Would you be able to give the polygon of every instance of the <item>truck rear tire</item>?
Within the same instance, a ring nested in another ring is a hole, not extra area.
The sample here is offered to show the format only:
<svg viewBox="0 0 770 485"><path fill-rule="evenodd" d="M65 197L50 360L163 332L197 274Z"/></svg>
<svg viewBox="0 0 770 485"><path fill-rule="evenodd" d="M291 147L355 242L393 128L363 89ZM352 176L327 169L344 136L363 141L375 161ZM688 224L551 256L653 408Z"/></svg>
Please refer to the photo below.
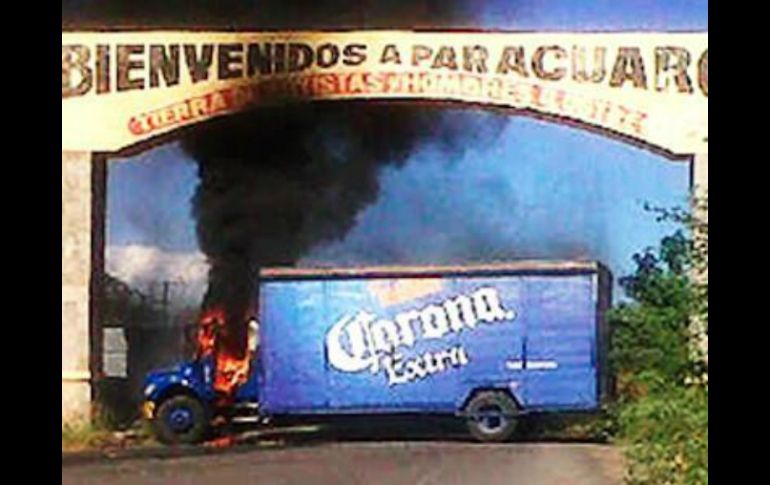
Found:
<svg viewBox="0 0 770 485"><path fill-rule="evenodd" d="M178 395L167 399L161 403L153 420L153 424L157 438L164 444L196 444L203 440L208 430L207 414L203 405L198 399L187 395Z"/></svg>
<svg viewBox="0 0 770 485"><path fill-rule="evenodd" d="M471 435L477 440L483 442L503 442L511 437L517 426L519 409L515 402L507 393L496 391L484 391L477 394L469 401L465 409L467 427Z"/></svg>

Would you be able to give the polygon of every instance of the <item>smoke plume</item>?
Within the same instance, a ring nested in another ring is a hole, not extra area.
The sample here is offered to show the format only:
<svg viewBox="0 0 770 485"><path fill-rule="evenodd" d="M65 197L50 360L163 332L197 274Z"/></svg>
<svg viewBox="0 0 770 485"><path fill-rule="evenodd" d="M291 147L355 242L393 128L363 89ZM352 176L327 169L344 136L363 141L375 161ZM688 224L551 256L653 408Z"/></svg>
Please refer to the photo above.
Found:
<svg viewBox="0 0 770 485"><path fill-rule="evenodd" d="M413 105L364 102L298 102L290 105L260 109L208 123L181 141L185 150L197 161L200 181L192 202L199 245L210 263L209 282L202 308L224 307L228 323L224 346L243 349L245 327L241 325L251 306L256 272L264 265L292 265L316 244L340 239L354 226L357 214L378 198L380 169L386 165L400 166L420 144L436 144L450 160L468 143L501 131L506 118L492 115L486 125L469 127L442 116L440 112ZM181 8L172 8L177 2L134 2L131 9L123 9L118 2L101 2L90 7L80 4L81 16L63 14L63 25L74 22L83 25L109 18L114 24L170 27L194 25L199 28L281 29L424 28L474 27L473 2L451 2L432 0L400 0L387 2L339 0L317 1L200 2L187 0Z"/></svg>
<svg viewBox="0 0 770 485"><path fill-rule="evenodd" d="M198 163L200 182L193 200L199 245L210 261L209 285L203 307L222 306L228 310L228 320L241 321L249 306L257 271L261 266L292 265L317 244L342 239L354 225L360 211L377 200L381 167L402 165L416 148L429 144L443 153L448 161L460 156L467 146L494 138L502 129L507 119L501 115L486 115L481 123L459 122L460 118L443 116L441 111L422 106L368 102L315 102L260 109L210 123L183 141L185 149Z"/></svg>

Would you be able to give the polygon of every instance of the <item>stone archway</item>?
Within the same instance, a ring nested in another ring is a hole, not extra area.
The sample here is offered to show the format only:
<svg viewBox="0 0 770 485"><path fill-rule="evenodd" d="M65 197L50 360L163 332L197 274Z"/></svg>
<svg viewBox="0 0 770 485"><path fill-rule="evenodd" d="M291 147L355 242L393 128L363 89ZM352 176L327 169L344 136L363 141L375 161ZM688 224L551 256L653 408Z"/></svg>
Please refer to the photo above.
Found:
<svg viewBox="0 0 770 485"><path fill-rule="evenodd" d="M693 188L708 190L708 33L542 33L365 31L357 32L120 32L68 32L62 34L62 421L89 417L92 376L99 373L99 363L90 357L99 353L92 294L103 270L104 193L105 153L116 153L165 136L181 128L260 105L318 100L382 99L464 103L542 116L555 122L572 124L650 148L674 159L691 160Z"/></svg>

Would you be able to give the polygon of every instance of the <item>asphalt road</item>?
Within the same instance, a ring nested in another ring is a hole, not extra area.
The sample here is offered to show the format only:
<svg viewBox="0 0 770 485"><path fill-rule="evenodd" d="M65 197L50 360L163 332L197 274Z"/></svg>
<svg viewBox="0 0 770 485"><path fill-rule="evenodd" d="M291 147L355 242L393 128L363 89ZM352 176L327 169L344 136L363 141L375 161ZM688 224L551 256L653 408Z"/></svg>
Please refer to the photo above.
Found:
<svg viewBox="0 0 770 485"><path fill-rule="evenodd" d="M174 457L119 460L102 460L85 464L62 466L62 484L205 484L224 485L249 483L278 485L289 484L358 484L367 485L388 484L442 484L603 485L621 485L623 470L619 450L608 445L570 443L518 443L487 445L455 441L389 441L375 442L348 441L344 442L326 442L271 449L254 446L240 447L215 453Z"/></svg>

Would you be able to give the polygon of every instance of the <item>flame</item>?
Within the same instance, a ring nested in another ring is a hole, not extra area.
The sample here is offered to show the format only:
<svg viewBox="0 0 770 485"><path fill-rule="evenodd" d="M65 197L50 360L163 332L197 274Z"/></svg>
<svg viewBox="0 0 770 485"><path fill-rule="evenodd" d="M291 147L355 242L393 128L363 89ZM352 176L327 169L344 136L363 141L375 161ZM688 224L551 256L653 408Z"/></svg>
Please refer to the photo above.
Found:
<svg viewBox="0 0 770 485"><path fill-rule="evenodd" d="M247 382L249 370L249 357L248 352L244 352L246 342L234 342L230 336L227 317L225 310L221 308L213 308L203 312L200 318L197 339L197 356L202 357L213 356L216 364L213 387L220 397L220 406L231 402L238 387ZM243 325L247 324L244 318Z"/></svg>
<svg viewBox="0 0 770 485"><path fill-rule="evenodd" d="M226 400L233 396L236 389L247 381L249 369L249 361L248 357L239 358L225 353L221 353L217 356L214 389L225 396Z"/></svg>
<svg viewBox="0 0 770 485"><path fill-rule="evenodd" d="M206 357L210 355L214 355L216 350L217 335L226 324L226 318L224 310L219 308L215 308L203 312L199 320L199 326L197 338L197 352L199 357Z"/></svg>
<svg viewBox="0 0 770 485"><path fill-rule="evenodd" d="M205 447L217 449L218 448L224 448L229 447L235 444L235 438L230 435L225 436L213 439L204 443Z"/></svg>

